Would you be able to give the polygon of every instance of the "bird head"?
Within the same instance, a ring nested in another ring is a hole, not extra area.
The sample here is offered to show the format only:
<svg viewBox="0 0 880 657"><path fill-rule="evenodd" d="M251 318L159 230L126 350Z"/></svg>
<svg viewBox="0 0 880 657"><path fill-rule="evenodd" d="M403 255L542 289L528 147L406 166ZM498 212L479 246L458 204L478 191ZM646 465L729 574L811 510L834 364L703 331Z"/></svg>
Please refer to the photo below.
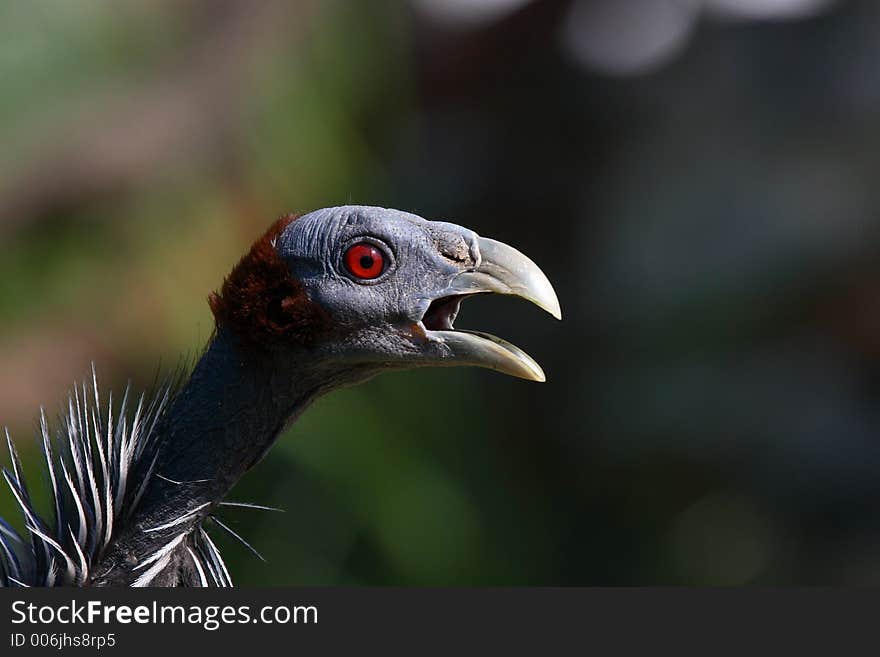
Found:
<svg viewBox="0 0 880 657"><path fill-rule="evenodd" d="M368 372L429 366L480 366L532 381L545 381L543 370L527 353L502 339L483 332L456 330L453 325L463 298L481 294L512 295L527 299L561 320L560 305L550 282L534 262L512 247L451 223L431 221L403 211L363 206L342 206L282 218L257 242L226 279L220 291L209 298L219 328L228 327L245 344L255 348L290 348L307 350L318 361Z"/></svg>

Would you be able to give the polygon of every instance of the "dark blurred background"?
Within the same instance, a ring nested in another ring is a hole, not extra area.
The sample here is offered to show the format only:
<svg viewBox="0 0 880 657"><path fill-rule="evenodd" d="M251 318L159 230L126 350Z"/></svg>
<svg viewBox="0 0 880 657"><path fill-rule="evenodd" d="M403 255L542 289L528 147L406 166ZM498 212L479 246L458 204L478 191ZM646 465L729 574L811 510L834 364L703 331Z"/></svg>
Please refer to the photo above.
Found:
<svg viewBox="0 0 880 657"><path fill-rule="evenodd" d="M394 207L461 224L520 247L538 262L556 285L566 318L559 324L523 302L489 298L465 306L458 325L491 330L524 347L546 367L549 382L538 386L478 370L430 370L388 375L320 400L233 493L232 499L282 506L287 513L229 510L226 520L268 558L266 565L220 535L238 584L693 584L880 584L880 183L880 3L821 0L421 0L391 2L35 1L0 5L0 423L9 424L35 477L40 458L31 437L40 404L57 411L69 385L95 362L105 387L149 386L161 361L166 369L199 350L213 328L205 298L249 244L278 214L352 202ZM13 515L11 495L0 495L0 514Z"/></svg>

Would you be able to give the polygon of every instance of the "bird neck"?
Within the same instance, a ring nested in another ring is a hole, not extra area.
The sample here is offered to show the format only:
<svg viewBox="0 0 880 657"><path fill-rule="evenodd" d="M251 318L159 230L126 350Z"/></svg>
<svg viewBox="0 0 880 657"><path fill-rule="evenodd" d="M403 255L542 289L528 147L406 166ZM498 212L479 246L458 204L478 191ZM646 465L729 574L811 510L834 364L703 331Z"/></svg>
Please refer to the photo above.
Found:
<svg viewBox="0 0 880 657"><path fill-rule="evenodd" d="M212 339L184 387L174 400L160 434L159 454L155 469L161 481L186 483L184 487L189 506L220 501L241 476L261 459L283 430L322 392L346 383L348 377L340 369L326 366L306 348L288 347L273 349L256 348L243 344L229 331L220 328Z"/></svg>
<svg viewBox="0 0 880 657"><path fill-rule="evenodd" d="M242 476L262 458L281 432L319 395L332 389L368 378L373 372L358 368L328 365L316 352L303 347L260 349L245 345L231 332L220 327L157 429L156 456L142 461L140 476L146 476L149 468L153 471L146 489L125 528L98 565L96 583L103 585L130 584L136 576L135 564L182 533L187 533L200 524ZM173 577L164 585L175 585Z"/></svg>

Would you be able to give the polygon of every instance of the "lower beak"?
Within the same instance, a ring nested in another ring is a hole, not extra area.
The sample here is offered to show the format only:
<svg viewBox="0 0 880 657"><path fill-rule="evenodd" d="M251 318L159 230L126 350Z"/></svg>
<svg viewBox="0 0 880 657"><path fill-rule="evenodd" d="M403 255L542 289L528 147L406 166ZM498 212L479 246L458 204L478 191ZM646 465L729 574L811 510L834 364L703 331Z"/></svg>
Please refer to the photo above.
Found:
<svg viewBox="0 0 880 657"><path fill-rule="evenodd" d="M445 323L449 326L443 330L430 330L430 326L426 327L426 334L429 340L442 342L448 352L444 362L435 363L439 365L470 365L493 369L512 376L539 382L546 381L545 373L534 359L518 347L498 337L482 332L451 329L458 303L451 307L447 299L487 293L517 296L533 303L561 320L561 310L555 291L546 276L532 260L514 248L498 241L481 237L476 240L480 254L479 264L472 270L465 271L454 278L446 289L438 295L438 299L446 299L445 305L453 309Z"/></svg>

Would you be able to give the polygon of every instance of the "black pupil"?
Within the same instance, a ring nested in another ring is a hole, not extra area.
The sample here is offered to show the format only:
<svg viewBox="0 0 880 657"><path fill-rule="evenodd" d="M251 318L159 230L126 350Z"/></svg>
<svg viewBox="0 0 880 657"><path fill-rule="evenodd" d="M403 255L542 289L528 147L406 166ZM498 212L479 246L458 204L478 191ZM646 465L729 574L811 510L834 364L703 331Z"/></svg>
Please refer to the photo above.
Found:
<svg viewBox="0 0 880 657"><path fill-rule="evenodd" d="M372 255L368 254L363 254L360 258L359 262L361 267L367 270L373 269L374 264L374 259Z"/></svg>

